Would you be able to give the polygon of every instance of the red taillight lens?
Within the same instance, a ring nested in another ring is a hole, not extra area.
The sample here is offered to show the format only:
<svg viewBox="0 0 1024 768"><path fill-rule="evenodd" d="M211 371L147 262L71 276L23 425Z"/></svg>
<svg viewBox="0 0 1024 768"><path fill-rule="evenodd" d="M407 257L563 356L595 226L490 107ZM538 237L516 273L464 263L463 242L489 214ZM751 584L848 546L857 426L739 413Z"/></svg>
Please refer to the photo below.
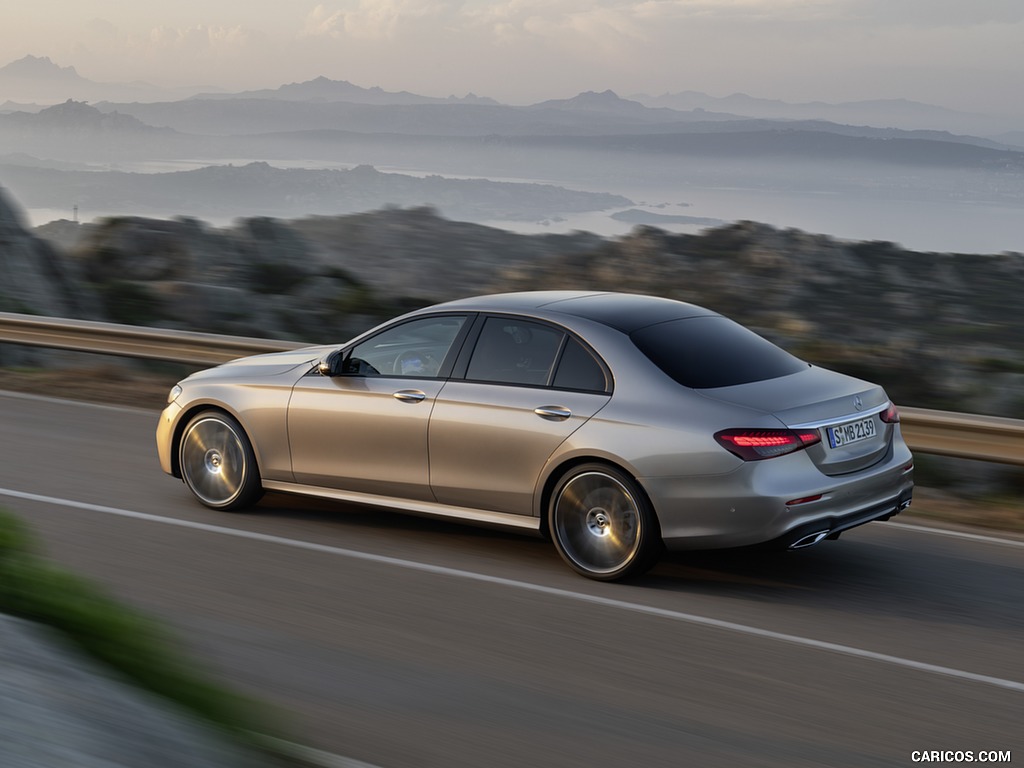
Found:
<svg viewBox="0 0 1024 768"><path fill-rule="evenodd" d="M900 415L896 406L890 403L887 409L883 411L879 414L879 417L882 422L891 424L900 422Z"/></svg>
<svg viewBox="0 0 1024 768"><path fill-rule="evenodd" d="M799 431L784 429L731 429L718 432L713 436L718 443L735 455L746 461L761 460L780 456L797 451L819 442L821 438L818 430L807 430Z"/></svg>

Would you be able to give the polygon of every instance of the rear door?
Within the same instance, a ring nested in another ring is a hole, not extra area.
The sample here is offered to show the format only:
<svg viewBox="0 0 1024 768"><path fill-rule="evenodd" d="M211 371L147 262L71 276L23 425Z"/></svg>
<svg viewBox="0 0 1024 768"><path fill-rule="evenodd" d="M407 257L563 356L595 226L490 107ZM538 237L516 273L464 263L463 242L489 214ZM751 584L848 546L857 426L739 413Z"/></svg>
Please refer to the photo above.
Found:
<svg viewBox="0 0 1024 768"><path fill-rule="evenodd" d="M557 447L610 400L610 378L602 362L579 340L558 327L510 316L494 316L485 318L461 378L452 378L438 395L431 418L429 440L431 486L437 501L447 504L531 516L538 475Z"/></svg>

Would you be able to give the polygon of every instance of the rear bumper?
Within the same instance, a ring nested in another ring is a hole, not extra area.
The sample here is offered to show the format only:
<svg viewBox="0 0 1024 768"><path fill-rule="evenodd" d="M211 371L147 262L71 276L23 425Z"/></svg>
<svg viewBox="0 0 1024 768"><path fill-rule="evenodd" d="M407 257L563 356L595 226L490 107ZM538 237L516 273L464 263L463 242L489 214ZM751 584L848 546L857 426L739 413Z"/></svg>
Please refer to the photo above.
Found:
<svg viewBox="0 0 1024 768"><path fill-rule="evenodd" d="M766 544L788 548L808 544L874 520L887 519L909 505L913 490L913 458L900 438L893 443L884 459L869 469L835 478L822 474L803 451L774 459L746 463L734 473L716 476L639 478L656 509L665 545L671 549L716 549Z"/></svg>
<svg viewBox="0 0 1024 768"><path fill-rule="evenodd" d="M767 547L782 549L796 549L805 548L826 539L835 539L844 531L870 522L887 520L910 506L912 499L912 489L908 489L894 499L861 511L841 516L834 516L813 521L791 530L777 539L766 543Z"/></svg>

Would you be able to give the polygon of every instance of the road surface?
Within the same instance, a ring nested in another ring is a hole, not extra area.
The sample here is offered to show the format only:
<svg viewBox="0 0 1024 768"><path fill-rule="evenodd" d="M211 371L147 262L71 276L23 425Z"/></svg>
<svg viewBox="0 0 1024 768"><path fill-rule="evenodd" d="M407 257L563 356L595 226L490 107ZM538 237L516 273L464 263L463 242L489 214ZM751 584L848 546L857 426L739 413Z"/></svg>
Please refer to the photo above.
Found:
<svg viewBox="0 0 1024 768"><path fill-rule="evenodd" d="M371 510L268 495L252 513L218 513L197 505L181 482L163 475L155 461L155 412L0 393L0 504L27 519L52 559L103 584L124 600L167 621L185 648L219 678L274 705L293 741L385 768L572 766L909 766L921 751L1010 752L1014 762L1024 762L1024 541L992 535L964 539L892 523L874 523L806 551L778 554L725 553L669 556L644 580L620 586L587 581L573 574L544 540Z"/></svg>

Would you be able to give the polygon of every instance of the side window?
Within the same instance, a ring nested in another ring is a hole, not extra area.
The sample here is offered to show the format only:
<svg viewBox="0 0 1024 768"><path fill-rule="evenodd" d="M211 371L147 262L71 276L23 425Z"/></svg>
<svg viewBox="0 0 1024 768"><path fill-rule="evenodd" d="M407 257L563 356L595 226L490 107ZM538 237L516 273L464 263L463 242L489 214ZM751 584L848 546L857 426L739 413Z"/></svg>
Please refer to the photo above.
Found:
<svg viewBox="0 0 1024 768"><path fill-rule="evenodd" d="M490 317L486 320L475 347L467 369L466 378L470 380L510 384L548 385L551 370L565 333L545 325L511 318Z"/></svg>
<svg viewBox="0 0 1024 768"><path fill-rule="evenodd" d="M413 320L387 329L360 343L346 354L341 366L341 373L351 375L376 375L421 378L432 378L437 376L452 344L466 320L465 316L442 316Z"/></svg>
<svg viewBox="0 0 1024 768"><path fill-rule="evenodd" d="M570 337L567 341L558 365L553 384L555 388L600 392L606 391L608 385L603 368L588 350L584 348L582 344Z"/></svg>

